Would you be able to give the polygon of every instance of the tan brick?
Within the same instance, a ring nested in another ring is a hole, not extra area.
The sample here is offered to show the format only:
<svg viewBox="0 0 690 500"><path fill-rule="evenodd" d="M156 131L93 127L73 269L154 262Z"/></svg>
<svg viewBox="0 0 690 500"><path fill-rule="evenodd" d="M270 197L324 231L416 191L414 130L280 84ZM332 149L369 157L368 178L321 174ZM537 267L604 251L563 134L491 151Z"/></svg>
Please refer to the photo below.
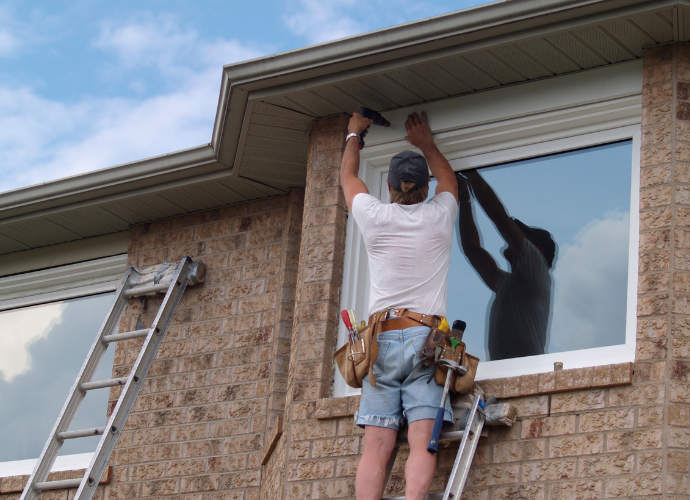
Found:
<svg viewBox="0 0 690 500"><path fill-rule="evenodd" d="M636 348L636 359L640 360L661 359L665 359L667 352L667 339L654 339L652 340L638 340Z"/></svg>
<svg viewBox="0 0 690 500"><path fill-rule="evenodd" d="M641 141L643 147L648 146L657 145L671 141L673 131L673 127L672 123L666 123L643 129ZM646 97L651 100L666 97L671 89L671 85L665 85L652 88L650 92L646 92L644 98Z"/></svg>
<svg viewBox="0 0 690 500"><path fill-rule="evenodd" d="M665 165L663 166L654 166L642 168L640 172L641 180L641 187L644 188L669 183L672 179L672 174L670 166Z"/></svg>
<svg viewBox="0 0 690 500"><path fill-rule="evenodd" d="M583 433L617 429L632 428L634 424L635 417L635 413L633 409L624 409L620 410L611 410L587 413L580 414L579 427L579 431Z"/></svg>
<svg viewBox="0 0 690 500"><path fill-rule="evenodd" d="M668 301L669 297L668 294L660 294L658 295L642 296L638 297L637 312L637 316L650 316L667 314L669 306Z"/></svg>
<svg viewBox="0 0 690 500"><path fill-rule="evenodd" d="M580 477L590 477L629 474L634 472L635 455L631 453L622 454L586 457L578 459L579 465L578 469Z"/></svg>
<svg viewBox="0 0 690 500"><path fill-rule="evenodd" d="M641 230L658 228L670 226L673 213L670 208L658 208L656 209L650 209L640 212L640 228Z"/></svg>
<svg viewBox="0 0 690 500"><path fill-rule="evenodd" d="M335 468L335 460L330 460L328 461L306 461L289 464L288 471L288 481L295 481L321 479L332 477L334 476Z"/></svg>
<svg viewBox="0 0 690 500"><path fill-rule="evenodd" d="M665 388L665 384L647 384L643 385L617 387L609 389L609 401L608 405L612 407L623 406L629 406L659 403L664 403Z"/></svg>
<svg viewBox="0 0 690 500"><path fill-rule="evenodd" d="M649 166L667 163L669 163L673 160L672 148L670 144L661 144L657 145L642 148L641 153L641 166ZM667 104L662 105L665 109L670 106ZM668 196L669 200L670 196Z"/></svg>
<svg viewBox="0 0 690 500"><path fill-rule="evenodd" d="M690 337L690 318L682 317L674 317L672 325L672 334L676 336L686 337Z"/></svg>
<svg viewBox="0 0 690 500"><path fill-rule="evenodd" d="M576 415L566 415L568 416L550 417L523 419L521 427L521 438L525 439L565 435L574 434L576 431Z"/></svg>
<svg viewBox="0 0 690 500"><path fill-rule="evenodd" d="M516 483L520 475L520 466L516 464L500 465L491 466L471 467L467 481L468 487L479 486L489 486Z"/></svg>
<svg viewBox="0 0 690 500"><path fill-rule="evenodd" d="M312 447L312 457L317 458L332 457L336 457L348 455L356 455L359 451L359 437L339 437L341 438L314 441Z"/></svg>
<svg viewBox="0 0 690 500"><path fill-rule="evenodd" d="M584 391L577 391L551 395L551 413L561 413L588 410L603 408L605 405L605 390L588 390Z"/></svg>
<svg viewBox="0 0 690 500"><path fill-rule="evenodd" d="M604 440L602 434L589 434L585 435L581 435L553 438L550 439L549 448L549 458L559 458L573 456L588 455L602 453Z"/></svg>
<svg viewBox="0 0 690 500"><path fill-rule="evenodd" d="M603 497L603 480L574 480L572 481L565 481L549 484L549 500L588 500L599 499Z"/></svg>
<svg viewBox="0 0 690 500"><path fill-rule="evenodd" d="M546 440L528 440L526 441L497 444L493 446L493 463L499 463L518 462L532 460L538 460L546 458Z"/></svg>
<svg viewBox="0 0 690 500"><path fill-rule="evenodd" d="M548 415L549 411L549 396L533 396L529 397L524 397L511 399L510 403L516 407L518 414L518 418L531 417L544 415Z"/></svg>
<svg viewBox="0 0 690 500"><path fill-rule="evenodd" d="M667 455L667 459L668 469L672 471L679 472L690 472L690 454L686 451L669 451Z"/></svg>
<svg viewBox="0 0 690 500"><path fill-rule="evenodd" d="M498 498L528 500L542 500L545 498L546 490L546 486L541 484L523 484L521 485L493 488L491 492L493 498Z"/></svg>
<svg viewBox="0 0 690 500"><path fill-rule="evenodd" d="M614 452L635 450L654 449L661 447L661 434L662 430L659 428L646 429L620 432L609 432L607 435L607 451Z"/></svg>
<svg viewBox="0 0 690 500"><path fill-rule="evenodd" d="M660 494L662 486L662 476L658 474L653 475L639 475L626 477L612 478L606 480L606 493L612 497L618 497Z"/></svg>
<svg viewBox="0 0 690 500"><path fill-rule="evenodd" d="M670 257L668 250L662 250L663 251L645 253L640 255L639 264L639 272L641 273L665 270L669 269Z"/></svg>
<svg viewBox="0 0 690 500"><path fill-rule="evenodd" d="M669 273L656 273L652 274L639 275L638 286L638 293L640 294L649 293L668 292L670 277ZM674 288L675 286L675 280L674 282Z"/></svg>
<svg viewBox="0 0 690 500"><path fill-rule="evenodd" d="M645 452L637 453L637 472L647 473L652 472L661 472L663 468L663 454L659 450L654 452Z"/></svg>
<svg viewBox="0 0 690 500"><path fill-rule="evenodd" d="M569 479L576 477L577 460L573 459L567 460L554 460L531 462L524 463L522 466L522 482L547 481Z"/></svg>
<svg viewBox="0 0 690 500"><path fill-rule="evenodd" d="M646 125L653 125L672 121L673 117L673 108L671 103L662 103L660 104L656 104L643 108L642 113L642 123Z"/></svg>

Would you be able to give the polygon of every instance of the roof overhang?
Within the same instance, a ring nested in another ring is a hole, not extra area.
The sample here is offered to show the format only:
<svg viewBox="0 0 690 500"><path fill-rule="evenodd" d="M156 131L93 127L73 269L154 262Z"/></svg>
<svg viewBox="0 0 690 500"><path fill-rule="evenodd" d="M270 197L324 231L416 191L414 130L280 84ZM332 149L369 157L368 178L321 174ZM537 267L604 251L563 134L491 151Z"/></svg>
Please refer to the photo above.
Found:
<svg viewBox="0 0 690 500"><path fill-rule="evenodd" d="M117 232L139 223L286 192L291 186L304 186L309 131L314 119L355 110L361 105L385 111L589 69L641 58L643 46L690 39L690 0L508 0L224 67L211 144L0 194L0 254Z"/></svg>

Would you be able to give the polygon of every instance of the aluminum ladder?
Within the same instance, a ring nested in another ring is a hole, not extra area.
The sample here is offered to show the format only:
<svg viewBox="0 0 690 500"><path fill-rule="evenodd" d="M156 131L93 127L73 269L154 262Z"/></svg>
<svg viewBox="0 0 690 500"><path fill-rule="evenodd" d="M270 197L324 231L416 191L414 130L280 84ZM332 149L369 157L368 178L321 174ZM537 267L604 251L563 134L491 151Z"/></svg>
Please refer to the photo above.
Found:
<svg viewBox="0 0 690 500"><path fill-rule="evenodd" d="M204 281L205 265L186 257L176 266L163 263L155 273L143 274L132 268L126 271L116 293L114 300L82 367L19 500L36 500L42 491L70 488L79 488L72 500L90 500L93 496L151 365L174 313L188 284L195 284ZM64 440L94 435L102 436L83 478L54 481L46 481ZM102 427L76 430L69 429L88 390L124 386L116 405L106 425ZM145 337L139 354L131 369L129 376L99 381L92 381L95 372L109 344L120 341ZM165 295L151 327L122 333L116 333L120 319L130 298L156 295L161 293Z"/></svg>
<svg viewBox="0 0 690 500"><path fill-rule="evenodd" d="M448 482L444 493L437 493L427 494L426 500L438 499L447 500L459 500L462 494L476 450L480 435L485 421L484 406L481 395L476 395L470 409L465 430L442 433L438 442L450 442L460 440L460 444ZM407 444L407 438L398 438L397 444L392 453L387 467L385 484L387 483L391 473L400 444ZM404 497L389 497L381 500L405 500Z"/></svg>

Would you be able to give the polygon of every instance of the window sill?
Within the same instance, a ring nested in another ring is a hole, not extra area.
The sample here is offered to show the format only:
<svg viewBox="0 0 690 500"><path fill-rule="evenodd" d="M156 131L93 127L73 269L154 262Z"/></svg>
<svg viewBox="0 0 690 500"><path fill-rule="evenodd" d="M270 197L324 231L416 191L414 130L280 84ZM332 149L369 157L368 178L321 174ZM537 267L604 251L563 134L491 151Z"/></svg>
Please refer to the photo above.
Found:
<svg viewBox="0 0 690 500"><path fill-rule="evenodd" d="M596 389L633 384L633 362L557 371L552 372L486 380L477 382L487 396L493 396L499 399L544 395L583 389ZM322 420L352 416L359 410L360 395L322 399L317 402L314 415L316 419Z"/></svg>

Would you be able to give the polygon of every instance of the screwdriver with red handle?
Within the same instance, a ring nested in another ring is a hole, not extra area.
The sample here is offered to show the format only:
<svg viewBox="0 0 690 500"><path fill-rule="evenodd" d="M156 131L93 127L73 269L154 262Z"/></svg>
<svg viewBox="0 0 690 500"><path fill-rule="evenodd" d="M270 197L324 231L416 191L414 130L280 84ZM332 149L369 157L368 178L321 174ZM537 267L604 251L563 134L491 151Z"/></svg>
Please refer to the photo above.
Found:
<svg viewBox="0 0 690 500"><path fill-rule="evenodd" d="M350 343L354 344L357 339L358 335L354 329L351 323L350 318L348 311L344 309L341 312L341 317L345 326L346 326L350 340Z"/></svg>

